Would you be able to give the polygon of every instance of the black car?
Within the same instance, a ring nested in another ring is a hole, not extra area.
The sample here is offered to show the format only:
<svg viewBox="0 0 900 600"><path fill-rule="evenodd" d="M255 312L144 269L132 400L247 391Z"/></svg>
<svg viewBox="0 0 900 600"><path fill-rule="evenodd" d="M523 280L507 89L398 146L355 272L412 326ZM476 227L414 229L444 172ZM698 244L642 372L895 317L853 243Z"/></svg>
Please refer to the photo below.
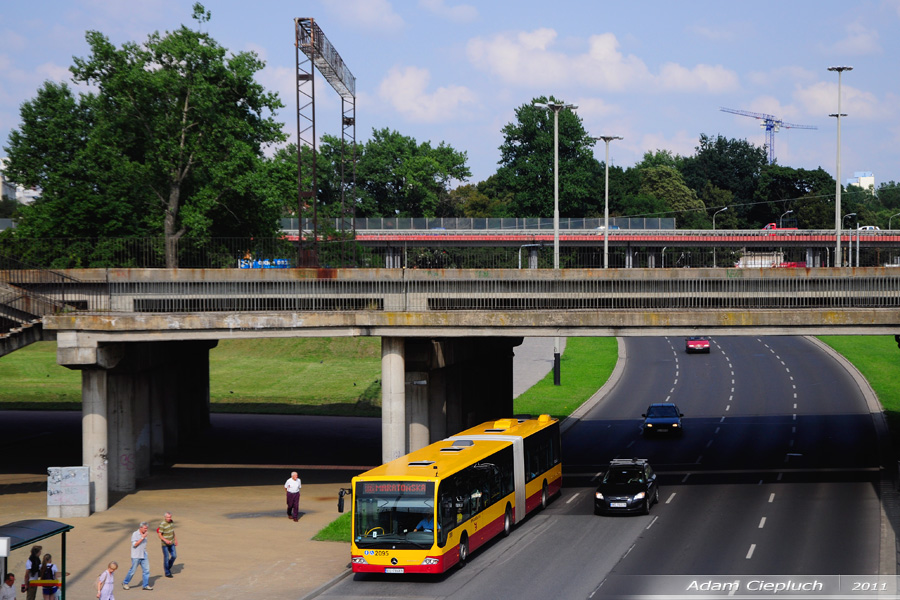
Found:
<svg viewBox="0 0 900 600"><path fill-rule="evenodd" d="M656 475L646 459L638 458L631 459L617 459L610 462L609 467L595 493L594 514L625 513L639 512L645 514L649 513L651 504L659 502L659 490Z"/></svg>
<svg viewBox="0 0 900 600"><path fill-rule="evenodd" d="M646 436L658 434L672 434L681 435L683 432L683 424L682 419L683 415L674 403L654 403L649 406L646 413L642 414L644 420L642 426L643 434Z"/></svg>

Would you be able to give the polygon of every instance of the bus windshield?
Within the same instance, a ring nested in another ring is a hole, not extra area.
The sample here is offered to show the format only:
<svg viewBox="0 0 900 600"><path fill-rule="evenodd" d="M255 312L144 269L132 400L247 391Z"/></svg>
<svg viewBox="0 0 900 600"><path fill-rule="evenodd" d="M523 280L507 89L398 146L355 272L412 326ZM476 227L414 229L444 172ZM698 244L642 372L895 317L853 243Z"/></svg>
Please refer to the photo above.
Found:
<svg viewBox="0 0 900 600"><path fill-rule="evenodd" d="M434 483L417 481L362 481L357 483L354 495L355 512L354 532L356 545L362 548L430 548L434 545L435 534Z"/></svg>

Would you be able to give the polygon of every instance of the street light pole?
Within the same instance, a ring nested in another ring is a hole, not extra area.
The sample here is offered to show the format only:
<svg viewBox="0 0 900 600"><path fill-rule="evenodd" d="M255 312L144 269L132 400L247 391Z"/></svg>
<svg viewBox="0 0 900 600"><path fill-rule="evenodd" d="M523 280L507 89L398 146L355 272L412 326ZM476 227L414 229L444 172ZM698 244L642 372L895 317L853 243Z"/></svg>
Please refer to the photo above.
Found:
<svg viewBox="0 0 900 600"><path fill-rule="evenodd" d="M779 223L778 225L780 229L782 226L782 221L783 217L794 212L793 210L788 210L779 217Z"/></svg>
<svg viewBox="0 0 900 600"><path fill-rule="evenodd" d="M852 267L852 232L848 240L848 266ZM843 223L846 218L856 216L856 213L850 213L843 216L841 223L841 227L843 230ZM840 264L836 266L841 266Z"/></svg>
<svg viewBox="0 0 900 600"><path fill-rule="evenodd" d="M601 140L605 142L605 185L604 189L605 193L604 204L604 259L603 263L604 269L608 268L608 243L609 221L608 199L609 145L611 141L624 139L620 136L600 136L593 139L597 140Z"/></svg>
<svg viewBox="0 0 900 600"><path fill-rule="evenodd" d="M835 219L836 235L835 265L840 267L841 263L841 235L842 223L840 219L841 209L841 116L846 116L841 114L841 81L843 72L852 70L853 66L833 66L828 68L829 71L838 72L838 110L836 114L828 115L837 118L837 146L836 169Z"/></svg>
<svg viewBox="0 0 900 600"><path fill-rule="evenodd" d="M892 215L889 219L889 226L888 228L890 231L891 227L891 222L893 217L900 216L900 213L899 213Z"/></svg>
<svg viewBox="0 0 900 600"><path fill-rule="evenodd" d="M716 228L715 223L715 219L716 215L727 210L729 208L726 206L719 210L714 213L712 221L713 221L713 230L715 231ZM714 262L713 267L716 268L716 247L715 245L713 246L714 252Z"/></svg>
<svg viewBox="0 0 900 600"><path fill-rule="evenodd" d="M554 264L553 269L559 269L559 219L558 196L558 117L559 111L566 108L572 110L577 109L577 105L548 102L546 103L536 103L533 105L549 110L553 111L554 115ZM554 339L554 385L561 385L560 358L560 339L557 335Z"/></svg>
<svg viewBox="0 0 900 600"><path fill-rule="evenodd" d="M554 262L553 269L559 269L559 228L558 175L558 115L561 109L577 109L577 105L548 102L546 103L535 103L534 106L540 107L553 112L554 116Z"/></svg>

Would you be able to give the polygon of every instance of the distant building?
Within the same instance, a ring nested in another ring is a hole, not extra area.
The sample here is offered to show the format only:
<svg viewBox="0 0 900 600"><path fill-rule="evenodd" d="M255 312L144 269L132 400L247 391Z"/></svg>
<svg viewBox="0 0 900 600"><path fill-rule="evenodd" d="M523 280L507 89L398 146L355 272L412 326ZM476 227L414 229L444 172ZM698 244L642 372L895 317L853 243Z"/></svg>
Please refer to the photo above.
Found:
<svg viewBox="0 0 900 600"><path fill-rule="evenodd" d="M847 187L851 186L857 186L867 190L875 190L875 180L873 172L854 172L854 177L846 179L846 183Z"/></svg>
<svg viewBox="0 0 900 600"><path fill-rule="evenodd" d="M0 197L5 196L11 199L15 199L17 195L17 189L15 185L7 180L5 176L5 159L0 156Z"/></svg>
<svg viewBox="0 0 900 600"><path fill-rule="evenodd" d="M0 156L0 194L16 200L20 203L27 204L31 203L40 196L39 191L33 188L27 188L23 186L18 186L14 183L8 180L5 175L5 159Z"/></svg>

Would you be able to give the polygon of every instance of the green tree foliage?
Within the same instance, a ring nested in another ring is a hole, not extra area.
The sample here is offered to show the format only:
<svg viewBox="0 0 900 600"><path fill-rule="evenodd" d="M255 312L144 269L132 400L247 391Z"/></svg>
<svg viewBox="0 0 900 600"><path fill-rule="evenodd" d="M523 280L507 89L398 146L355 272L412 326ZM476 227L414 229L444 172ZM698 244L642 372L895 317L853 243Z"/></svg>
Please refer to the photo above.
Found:
<svg viewBox="0 0 900 600"><path fill-rule="evenodd" d="M367 216L436 217L443 193L447 193L452 180L465 181L472 174L466 163L466 153L457 151L443 142L433 148L429 142L417 143L415 139L385 128L373 131L372 137L364 146L357 166L357 182L361 199L356 216Z"/></svg>
<svg viewBox="0 0 900 600"><path fill-rule="evenodd" d="M673 167L664 165L647 168L642 171L641 193L664 200L675 215L676 221L681 227L692 228L698 228L706 221L705 206L694 191L687 186L678 170Z"/></svg>
<svg viewBox="0 0 900 600"><path fill-rule="evenodd" d="M541 97L516 109L516 121L503 127L504 141L500 148L500 167L497 172L497 190L500 195L510 194L512 198L509 208L512 217L552 217L554 196L554 114L534 104L548 102L547 98ZM578 217L596 211L603 179L597 180L598 165L592 154L592 148L595 142L585 130L581 120L575 112L563 109L558 113L559 183L559 212L562 217ZM560 102L551 96L549 102Z"/></svg>
<svg viewBox="0 0 900 600"><path fill-rule="evenodd" d="M8 197L7 195L3 195L0 199L0 218L11 218L15 216L19 208L19 203L13 198Z"/></svg>
<svg viewBox="0 0 900 600"><path fill-rule="evenodd" d="M128 42L117 49L101 32L89 31L86 36L91 53L87 58L76 58L71 69L75 81L99 90L75 99L65 85L45 84L34 101L23 105L22 128L10 134L10 162L17 182L40 187L43 200L23 216L24 233L66 235L165 235L166 266L177 267L176 243L185 235L203 241L213 236L270 236L277 230L278 204L263 201L256 193L263 146L285 138L270 113L282 106L276 94L266 92L253 78L264 65L252 52L230 54L207 34L183 26L172 32L151 34L143 44ZM199 26L208 21L211 14L197 3L192 14Z"/></svg>
<svg viewBox="0 0 900 600"><path fill-rule="evenodd" d="M698 191L703 190L708 181L717 188L729 191L733 194L736 205L735 210L739 220L746 220L747 205L752 201L762 169L767 163L767 155L764 148L754 146L745 140L728 139L720 135L713 138L701 133L695 156L685 157L679 169L683 175L685 183L692 189Z"/></svg>
<svg viewBox="0 0 900 600"><path fill-rule="evenodd" d="M755 202L751 210L746 213L751 227L760 227L767 223L776 221L784 213L792 209L795 220L801 227L815 229L833 227L834 221L834 205L833 200L835 185L834 179L821 168L814 170L796 169L774 165L765 165L762 170L754 198ZM828 215L830 205L830 218Z"/></svg>

